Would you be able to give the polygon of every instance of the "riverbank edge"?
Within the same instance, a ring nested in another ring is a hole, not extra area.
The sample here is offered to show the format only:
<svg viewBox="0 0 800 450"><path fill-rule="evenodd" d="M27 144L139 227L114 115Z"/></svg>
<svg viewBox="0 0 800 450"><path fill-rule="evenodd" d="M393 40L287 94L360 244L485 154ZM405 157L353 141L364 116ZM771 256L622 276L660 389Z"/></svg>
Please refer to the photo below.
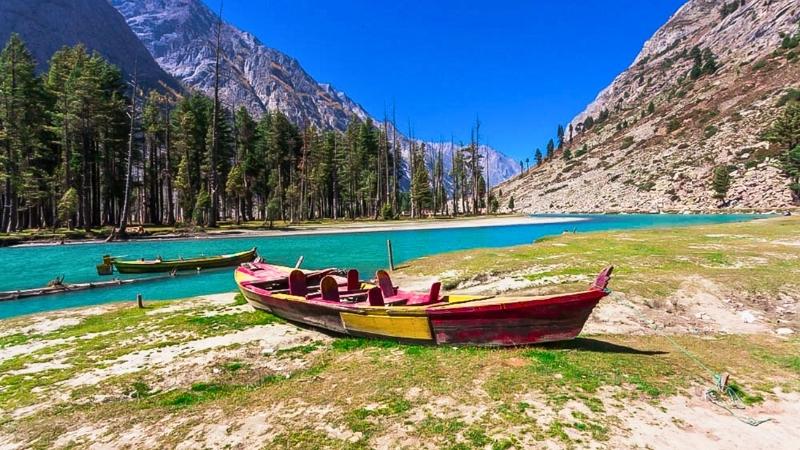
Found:
<svg viewBox="0 0 800 450"><path fill-rule="evenodd" d="M563 223L571 223L587 220L580 217L568 217L556 215L552 217L533 217L529 215L499 215L490 216L424 219L420 220L391 221L322 223L299 224L270 229L235 228L202 230L187 232L171 232L148 235L130 235L125 239L118 239L113 242L158 241L196 239L216 239L252 237L319 235L347 233L382 232L488 227L495 226L510 226ZM51 240L37 240L35 236L21 237L16 241L14 236L0 236L0 247L30 247L104 243L103 234L95 237Z"/></svg>

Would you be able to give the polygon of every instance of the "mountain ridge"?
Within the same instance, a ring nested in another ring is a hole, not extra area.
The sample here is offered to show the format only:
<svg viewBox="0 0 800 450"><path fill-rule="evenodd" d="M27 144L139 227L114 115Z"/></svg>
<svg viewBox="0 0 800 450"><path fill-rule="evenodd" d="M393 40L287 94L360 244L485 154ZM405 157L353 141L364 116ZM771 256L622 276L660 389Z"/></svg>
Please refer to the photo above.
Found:
<svg viewBox="0 0 800 450"><path fill-rule="evenodd" d="M0 42L6 43L12 33L17 33L25 42L37 62L37 70L41 72L46 70L50 57L62 47L83 44L91 51L96 51L122 70L127 80L136 72L140 83L146 87L178 91L182 89L178 82L161 68L135 34L130 30L121 14L104 0L4 0L0 6Z"/></svg>
<svg viewBox="0 0 800 450"><path fill-rule="evenodd" d="M575 134L566 147L575 157L567 161L559 151L553 159L497 186L504 206L513 194L517 208L527 212L678 211L706 211L720 208L767 210L794 206L787 176L783 175L776 148L761 136L781 112L781 98L800 83L800 64L786 52L780 53L781 38L798 30L800 4L792 0L761 2L729 3L705 0L689 0L646 42L633 62L580 113L570 122ZM730 167L731 186L723 201L711 186L715 167ZM582 130L589 116L593 119L589 130ZM696 63L698 59L704 64L714 60L707 70Z"/></svg>
<svg viewBox="0 0 800 450"><path fill-rule="evenodd" d="M223 21L222 30L222 62L223 74L220 93L224 104L230 107L243 105L257 116L268 110L284 112L294 124L313 125L321 129L345 130L352 116L364 120L371 116L362 106L328 83L319 83L305 71L296 59L264 44L254 35ZM125 17L128 24L139 37L158 63L168 72L192 88L208 93L212 90L213 82L214 30L219 17L199 0L107 0ZM497 183L519 173L517 161L488 146L491 184ZM408 162L412 142L443 149L447 165L454 149L439 143L409 138L398 131L401 153ZM409 177L407 165L403 165L404 175L401 185L407 188ZM373 118L374 123L384 126L381 121ZM391 132L391 123L385 127Z"/></svg>

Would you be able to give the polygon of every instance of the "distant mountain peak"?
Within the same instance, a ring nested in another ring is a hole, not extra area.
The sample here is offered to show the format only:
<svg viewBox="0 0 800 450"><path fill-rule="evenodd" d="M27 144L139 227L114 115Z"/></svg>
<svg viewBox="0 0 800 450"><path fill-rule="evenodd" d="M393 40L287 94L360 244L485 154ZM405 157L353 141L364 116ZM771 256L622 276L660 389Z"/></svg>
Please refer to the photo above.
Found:
<svg viewBox="0 0 800 450"><path fill-rule="evenodd" d="M316 82L300 65L297 60L275 49L267 47L255 36L223 21L222 32L222 58L221 97L228 107L245 107L258 116L266 110L280 110L297 124L315 125L319 128L344 130L351 116L363 118L368 116L362 107L342 93ZM110 0L163 68L192 88L209 93L213 85L216 27L219 19L217 15L200 0Z"/></svg>
<svg viewBox="0 0 800 450"><path fill-rule="evenodd" d="M344 93L328 83L319 83L306 72L295 58L265 45L254 35L224 22L222 29L222 61L221 98L228 108L244 106L257 116L267 111L282 111L293 123L303 126L312 125L320 129L332 129L344 131L353 116L365 121L370 116L366 110ZM154 57L164 69L190 87L208 93L212 91L216 27L219 17L200 0L109 0L120 12ZM517 162L493 149L489 149L490 177L496 183L519 172ZM400 135L403 150L407 153L409 139Z"/></svg>

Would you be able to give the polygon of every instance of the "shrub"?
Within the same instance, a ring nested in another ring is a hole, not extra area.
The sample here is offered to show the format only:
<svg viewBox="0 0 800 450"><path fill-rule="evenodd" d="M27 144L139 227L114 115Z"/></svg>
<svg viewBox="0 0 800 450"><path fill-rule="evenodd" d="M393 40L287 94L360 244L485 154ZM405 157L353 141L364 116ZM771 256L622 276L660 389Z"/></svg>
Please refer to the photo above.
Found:
<svg viewBox="0 0 800 450"><path fill-rule="evenodd" d="M795 102L800 102L800 90L793 88L789 88L785 94L781 96L777 103L777 106L782 107L788 103Z"/></svg>
<svg viewBox="0 0 800 450"><path fill-rule="evenodd" d="M710 138L715 135L718 131L717 127L713 125L710 125L705 128L704 133L705 138Z"/></svg>
<svg viewBox="0 0 800 450"><path fill-rule="evenodd" d="M637 186L638 190L641 191L645 192L650 191L655 187L655 182L651 181L647 181L642 183Z"/></svg>
<svg viewBox="0 0 800 450"><path fill-rule="evenodd" d="M623 141L620 148L624 150L633 145L634 141L634 140L633 136L626 136Z"/></svg>
<svg viewBox="0 0 800 450"><path fill-rule="evenodd" d="M794 34L784 36L781 44L781 48L788 50L796 48L800 43L800 29Z"/></svg>
<svg viewBox="0 0 800 450"><path fill-rule="evenodd" d="M766 59L762 59L760 60L755 62L752 67L753 71L758 71L763 69L767 67L768 63Z"/></svg>
<svg viewBox="0 0 800 450"><path fill-rule="evenodd" d="M492 214L496 214L499 208L499 203L496 197L492 196L491 196L489 201L490 209L490 210Z"/></svg>
<svg viewBox="0 0 800 450"><path fill-rule="evenodd" d="M381 211L381 217L385 220L392 220L395 218L393 213L392 206L388 203L386 203L382 206Z"/></svg>
<svg viewBox="0 0 800 450"><path fill-rule="evenodd" d="M682 127L682 122L677 118L672 117L668 122L667 125L667 133L671 133L677 130Z"/></svg>
<svg viewBox="0 0 800 450"><path fill-rule="evenodd" d="M739 0L735 0L729 3L728 2L724 3L720 10L721 17L724 18L736 11L740 5Z"/></svg>

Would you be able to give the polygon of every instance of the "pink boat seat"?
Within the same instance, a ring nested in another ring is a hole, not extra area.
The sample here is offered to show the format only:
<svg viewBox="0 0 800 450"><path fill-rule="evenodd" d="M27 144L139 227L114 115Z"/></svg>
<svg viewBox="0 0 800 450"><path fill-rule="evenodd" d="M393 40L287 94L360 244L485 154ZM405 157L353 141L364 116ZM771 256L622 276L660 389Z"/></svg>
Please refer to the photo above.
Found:
<svg viewBox="0 0 800 450"><path fill-rule="evenodd" d="M370 306L385 306L384 299L380 287L376 286L368 290L368 301Z"/></svg>
<svg viewBox="0 0 800 450"><path fill-rule="evenodd" d="M376 273L376 278L382 294L384 298L388 297L392 297L397 294L397 290L393 284L389 275L385 270L378 270Z"/></svg>
<svg viewBox="0 0 800 450"><path fill-rule="evenodd" d="M411 296L405 304L407 306L418 306L427 305L439 302L440 298L441 282L436 282L431 285L430 292L426 295L416 294L411 294Z"/></svg>
<svg viewBox="0 0 800 450"><path fill-rule="evenodd" d="M339 288L338 283L334 277L329 275L322 278L320 286L321 296L322 299L328 301L333 301L337 302L340 301Z"/></svg>
<svg viewBox="0 0 800 450"><path fill-rule="evenodd" d="M294 269L296 270L292 270L289 276L289 295L300 296L305 297L308 293L308 288L306 278L304 272L298 269Z"/></svg>
<svg viewBox="0 0 800 450"><path fill-rule="evenodd" d="M441 284L440 282L433 283L428 294L421 294L401 291L394 287L388 274L385 271L381 270L376 273L376 277L378 281L378 287L370 290L369 295L369 301L372 306L398 305L415 306L421 306L436 303L441 300L440 296ZM379 293L381 298L376 298Z"/></svg>

